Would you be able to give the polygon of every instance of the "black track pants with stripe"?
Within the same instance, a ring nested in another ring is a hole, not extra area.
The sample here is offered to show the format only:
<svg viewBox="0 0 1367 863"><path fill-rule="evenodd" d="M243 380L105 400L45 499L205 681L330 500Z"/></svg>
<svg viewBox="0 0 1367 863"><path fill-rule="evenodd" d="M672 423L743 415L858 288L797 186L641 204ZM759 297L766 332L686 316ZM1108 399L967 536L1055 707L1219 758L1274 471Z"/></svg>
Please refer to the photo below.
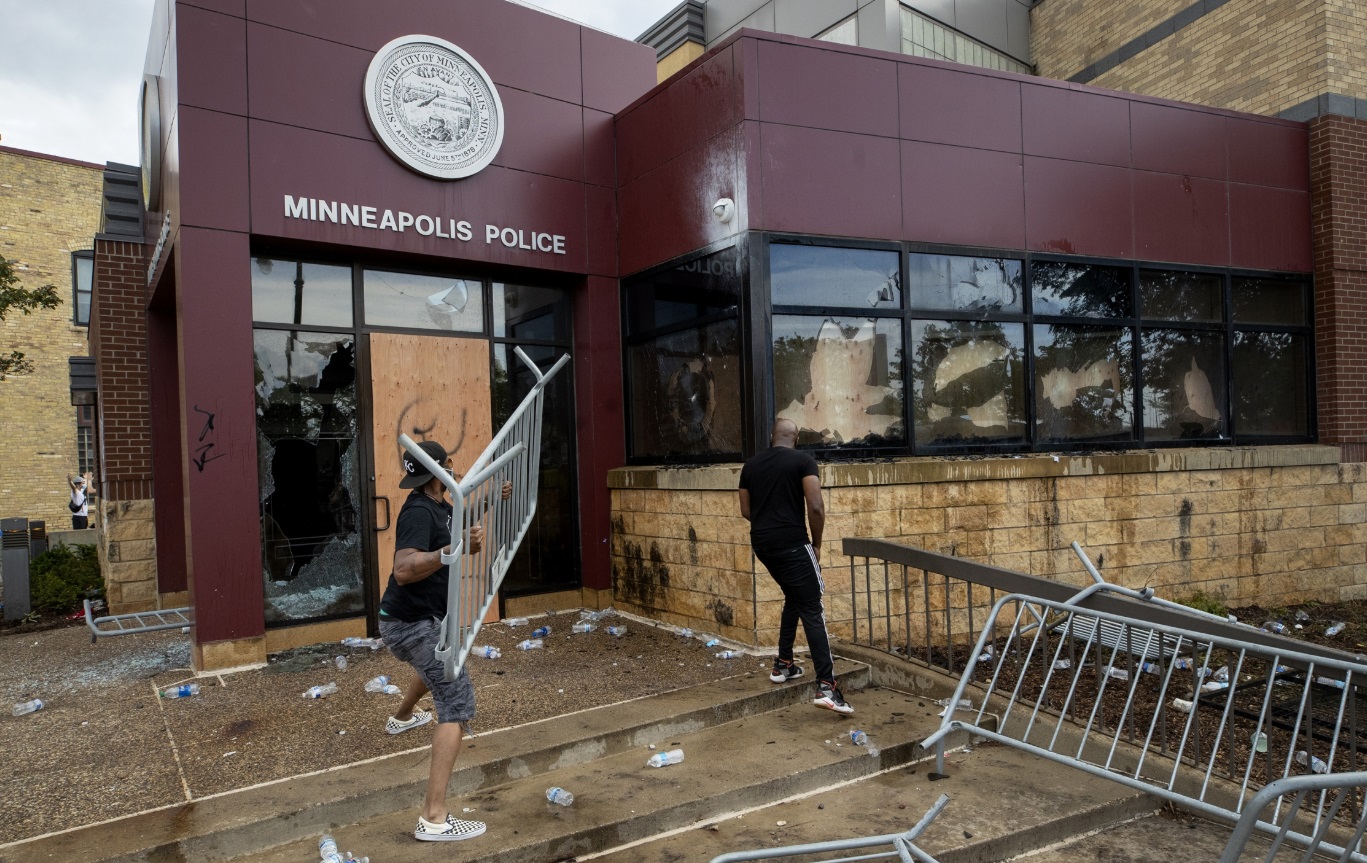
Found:
<svg viewBox="0 0 1367 863"><path fill-rule="evenodd" d="M811 544L777 549L754 549L756 554L784 593L785 599L781 614L778 650L779 658L790 662L793 658L793 649L798 621L801 620L818 680L834 682L833 659L827 633L822 600L824 586L819 565Z"/></svg>

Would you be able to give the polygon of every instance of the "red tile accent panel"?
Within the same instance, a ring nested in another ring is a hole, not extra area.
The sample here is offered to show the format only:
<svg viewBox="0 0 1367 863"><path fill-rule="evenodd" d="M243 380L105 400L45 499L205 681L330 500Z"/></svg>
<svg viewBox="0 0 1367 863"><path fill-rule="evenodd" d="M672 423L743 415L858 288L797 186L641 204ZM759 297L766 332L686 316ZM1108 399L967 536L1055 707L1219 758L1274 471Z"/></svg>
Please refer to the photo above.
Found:
<svg viewBox="0 0 1367 863"><path fill-rule="evenodd" d="M1022 158L1019 153L984 150L938 144L904 141L901 145L903 228L902 238L910 241L1015 248L1023 248L1025 244L1025 206Z"/></svg>
<svg viewBox="0 0 1367 863"><path fill-rule="evenodd" d="M180 422L181 412L178 331L174 307L149 309L146 319L150 384L150 419L152 438L152 469L155 480L155 523L158 591L163 593L184 591L188 588L184 514L183 509L184 474L183 443ZM171 276L163 276L157 292L169 295L175 291L173 269Z"/></svg>
<svg viewBox="0 0 1367 863"><path fill-rule="evenodd" d="M90 328L91 353L97 360L100 493L105 501L151 499L152 455L148 403L147 345L144 309L146 294L146 263L143 244L97 240L95 244L94 275Z"/></svg>
<svg viewBox="0 0 1367 863"><path fill-rule="evenodd" d="M1023 142L1025 154L1104 165L1127 166L1131 165L1129 101L1122 97L1059 87L1024 84L1022 88Z"/></svg>
<svg viewBox="0 0 1367 863"><path fill-rule="evenodd" d="M902 234L900 146L896 139L765 123L760 125L764 191L763 226L768 230L874 238L896 238Z"/></svg>
<svg viewBox="0 0 1367 863"><path fill-rule="evenodd" d="M247 114L247 51L246 24L242 19L183 5L177 9L176 38L179 46L188 46L177 53L196 56L196 62L184 64L179 71L178 95L182 104L240 115Z"/></svg>
<svg viewBox="0 0 1367 863"><path fill-rule="evenodd" d="M1201 111L1135 101L1131 106L1131 141L1133 161L1136 169L1220 180L1226 179L1228 173L1226 149L1226 118Z"/></svg>
<svg viewBox="0 0 1367 863"><path fill-rule="evenodd" d="M610 113L621 111L644 93L656 76L656 57L654 51L648 46L611 36L589 27L580 27L581 40L583 104L587 107Z"/></svg>
<svg viewBox="0 0 1367 863"><path fill-rule="evenodd" d="M1002 151L1017 154L1022 153L1021 85L1019 81L991 75L967 74L963 71L902 63L898 72L900 136L904 139Z"/></svg>
<svg viewBox="0 0 1367 863"><path fill-rule="evenodd" d="M762 41L758 55L760 77L765 83L759 114L762 121L889 137L898 135L898 119L896 111L898 85L897 66L893 61L832 50L819 52L810 47Z"/></svg>
<svg viewBox="0 0 1367 863"><path fill-rule="evenodd" d="M1221 266L1229 264L1229 218L1226 185L1223 181L1187 175L1133 171L1135 256L1146 261L1175 262Z"/></svg>
<svg viewBox="0 0 1367 863"><path fill-rule="evenodd" d="M1131 171L1121 167L1025 156L1026 236L1028 249L1038 251L1108 257L1129 258L1134 257Z"/></svg>
<svg viewBox="0 0 1367 863"><path fill-rule="evenodd" d="M584 587L592 589L606 589L612 586L610 555L610 495L605 480L607 472L625 462L625 452L618 286L617 280L590 276L574 304L574 351L580 511L580 523Z"/></svg>
<svg viewBox="0 0 1367 863"><path fill-rule="evenodd" d="M1318 421L1321 442L1341 444L1345 461L1367 461L1367 121L1328 114L1311 121L1309 139L1314 250L1314 275Z"/></svg>
<svg viewBox="0 0 1367 863"><path fill-rule="evenodd" d="M1235 267L1304 272L1311 269L1312 255L1311 250L1310 193L1306 191L1249 185L1232 182L1228 184L1230 215L1231 263Z"/></svg>

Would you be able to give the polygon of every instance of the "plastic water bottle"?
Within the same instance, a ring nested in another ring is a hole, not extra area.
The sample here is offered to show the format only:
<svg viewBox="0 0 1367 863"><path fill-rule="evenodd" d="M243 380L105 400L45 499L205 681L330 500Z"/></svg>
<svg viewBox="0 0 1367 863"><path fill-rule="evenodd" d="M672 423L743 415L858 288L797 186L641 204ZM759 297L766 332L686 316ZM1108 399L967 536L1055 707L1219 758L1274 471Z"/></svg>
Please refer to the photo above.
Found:
<svg viewBox="0 0 1367 863"><path fill-rule="evenodd" d="M1112 667L1111 667L1106 670L1106 676L1115 679L1123 681L1128 681L1130 677L1128 670Z"/></svg>
<svg viewBox="0 0 1367 863"><path fill-rule="evenodd" d="M472 653L483 658L494 659L501 658L501 651L495 647L486 645L484 646L476 646L472 648Z"/></svg>
<svg viewBox="0 0 1367 863"><path fill-rule="evenodd" d="M337 692L337 687L335 682L330 682L324 685L311 687L302 694L305 699L320 699Z"/></svg>
<svg viewBox="0 0 1367 863"><path fill-rule="evenodd" d="M1317 676L1314 681L1319 684L1339 689L1343 689L1346 681L1322 676Z"/></svg>
<svg viewBox="0 0 1367 863"><path fill-rule="evenodd" d="M743 655L740 651L732 650L725 650L715 654L715 658L723 660L730 660L739 658Z"/></svg>
<svg viewBox="0 0 1367 863"><path fill-rule="evenodd" d="M12 714L17 717L38 711L45 706L44 702L40 699L34 699L26 702L15 704L12 710Z"/></svg>
<svg viewBox="0 0 1367 863"><path fill-rule="evenodd" d="M356 648L368 648L372 650L376 650L383 646L383 640L379 638L346 637L341 642L344 646Z"/></svg>
<svg viewBox="0 0 1367 863"><path fill-rule="evenodd" d="M1295 612L1294 618L1298 622L1304 623L1310 620L1310 615L1302 609L1300 609Z"/></svg>
<svg viewBox="0 0 1367 863"><path fill-rule="evenodd" d="M619 638L623 636L627 633L627 628L624 626L608 626L605 631L611 636Z"/></svg>
<svg viewBox="0 0 1367 863"><path fill-rule="evenodd" d="M704 647L710 648L720 644L720 640L717 638L713 638L705 642Z"/></svg>
<svg viewBox="0 0 1367 863"><path fill-rule="evenodd" d="M1331 637L1335 636L1342 632L1346 627L1346 623L1342 622L1337 622L1326 629L1326 636Z"/></svg>
<svg viewBox="0 0 1367 863"><path fill-rule="evenodd" d="M1171 705L1177 711L1184 714L1188 714L1192 712L1194 705L1192 701L1174 698Z"/></svg>
<svg viewBox="0 0 1367 863"><path fill-rule="evenodd" d="M849 735L852 743L859 746L866 746L868 743L868 738L865 732L861 730L855 729L850 731Z"/></svg>
<svg viewBox="0 0 1367 863"><path fill-rule="evenodd" d="M520 642L515 646L519 649L526 651L526 650L539 649L543 647L543 641L540 639L528 639Z"/></svg>
<svg viewBox="0 0 1367 863"><path fill-rule="evenodd" d="M516 627L530 624L529 623L529 619L525 617L514 617L506 619L506 624L511 627Z"/></svg>
<svg viewBox="0 0 1367 863"><path fill-rule="evenodd" d="M1069 670L1072 666L1072 660L1065 658L1055 661L1053 664L1053 668L1057 670Z"/></svg>
<svg viewBox="0 0 1367 863"><path fill-rule="evenodd" d="M549 788L545 791L547 800L551 803L565 807L571 806L575 799L572 793L558 786Z"/></svg>
<svg viewBox="0 0 1367 863"><path fill-rule="evenodd" d="M532 632L532 636L538 638L543 638L551 634L552 629L548 624L537 628Z"/></svg>
<svg viewBox="0 0 1367 863"><path fill-rule="evenodd" d="M348 661L346 657L347 656L339 655L335 657L335 662L336 668L340 671L345 672L348 667Z"/></svg>
<svg viewBox="0 0 1367 863"><path fill-rule="evenodd" d="M1254 751L1261 754L1267 752L1268 744L1267 734L1261 732L1255 732L1252 736L1252 744Z"/></svg>
<svg viewBox="0 0 1367 863"><path fill-rule="evenodd" d="M1214 681L1223 682L1227 682L1230 676L1230 672L1228 666L1222 666L1215 671L1212 677Z"/></svg>
<svg viewBox="0 0 1367 863"><path fill-rule="evenodd" d="M364 683L364 688L366 692L376 693L383 692L389 684L390 678L386 675L380 675Z"/></svg>
<svg viewBox="0 0 1367 863"><path fill-rule="evenodd" d="M679 635L684 638L691 638L694 636L694 632L689 628L685 628L680 631Z"/></svg>
<svg viewBox="0 0 1367 863"><path fill-rule="evenodd" d="M582 620L573 624L572 629L573 633L585 633L593 631L595 628L595 624L587 620Z"/></svg>
<svg viewBox="0 0 1367 863"><path fill-rule="evenodd" d="M173 699L189 697L200 694L200 684L192 683L190 684L183 684L165 689L160 692L161 698Z"/></svg>
<svg viewBox="0 0 1367 863"><path fill-rule="evenodd" d="M665 752L658 752L650 757L646 766L657 768L680 763L684 760L684 753L682 749L676 749Z"/></svg>
<svg viewBox="0 0 1367 863"><path fill-rule="evenodd" d="M1142 673L1155 674L1155 675L1160 674L1162 670L1160 666L1156 663L1148 661L1140 662L1139 668Z"/></svg>
<svg viewBox="0 0 1367 863"><path fill-rule="evenodd" d="M1313 773L1320 774L1327 773L1329 769L1328 765L1323 761L1317 757L1311 756L1304 750L1296 751L1295 758L1296 763L1304 767L1308 766Z"/></svg>
<svg viewBox="0 0 1367 863"><path fill-rule="evenodd" d="M1262 625L1261 629L1270 633L1282 635L1286 634L1288 630L1284 623L1280 621L1267 621Z"/></svg>
<svg viewBox="0 0 1367 863"><path fill-rule="evenodd" d="M338 847L333 837L329 834L323 834L319 841L319 853L321 858L325 859L330 855L338 855Z"/></svg>
<svg viewBox="0 0 1367 863"><path fill-rule="evenodd" d="M398 686L394 684L388 684L381 690L383 694L390 695L398 695L402 693L402 689Z"/></svg>

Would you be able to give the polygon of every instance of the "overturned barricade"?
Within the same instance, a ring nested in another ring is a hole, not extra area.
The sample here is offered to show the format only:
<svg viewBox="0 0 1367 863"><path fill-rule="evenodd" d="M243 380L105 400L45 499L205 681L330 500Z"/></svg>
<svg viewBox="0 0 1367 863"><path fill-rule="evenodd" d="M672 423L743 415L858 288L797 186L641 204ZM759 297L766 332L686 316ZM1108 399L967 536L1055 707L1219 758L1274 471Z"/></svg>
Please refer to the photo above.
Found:
<svg viewBox="0 0 1367 863"><path fill-rule="evenodd" d="M435 477L439 477L450 493L456 517L451 518L450 553L442 553L441 562L449 567L447 612L436 652L448 680L455 679L468 656L481 625L497 596L498 590L536 512L545 392L548 383L570 360L569 354L562 355L545 373L518 347L514 352L536 380L485 449L458 481L406 435L400 435L400 444ZM478 525L485 533L480 551L467 552L469 532ZM505 500L500 492L505 481L512 483L511 496Z"/></svg>

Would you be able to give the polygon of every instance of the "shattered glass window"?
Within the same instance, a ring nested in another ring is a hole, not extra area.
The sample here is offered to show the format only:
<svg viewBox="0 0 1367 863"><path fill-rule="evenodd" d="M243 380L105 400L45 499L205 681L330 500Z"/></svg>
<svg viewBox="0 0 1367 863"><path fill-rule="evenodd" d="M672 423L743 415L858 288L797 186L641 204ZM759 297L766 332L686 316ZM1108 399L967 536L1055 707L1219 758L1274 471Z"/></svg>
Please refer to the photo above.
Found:
<svg viewBox="0 0 1367 863"><path fill-rule="evenodd" d="M569 304L563 290L499 283L493 283L493 314L494 336L528 340L563 341L569 339Z"/></svg>
<svg viewBox="0 0 1367 863"><path fill-rule="evenodd" d="M1038 442L1107 442L1132 440L1133 377L1131 363L1132 337L1130 328L1062 325L1035 325L1035 418Z"/></svg>
<svg viewBox="0 0 1367 863"><path fill-rule="evenodd" d="M1224 276L1217 274L1195 273L1175 271L1141 270L1139 276L1141 317L1152 320L1201 322L1221 322L1224 318Z"/></svg>
<svg viewBox="0 0 1367 863"><path fill-rule="evenodd" d="M1280 436L1302 436L1308 434L1309 401L1307 375L1309 338L1305 334L1266 332L1236 332L1231 361L1232 365L1234 430L1237 435Z"/></svg>
<svg viewBox="0 0 1367 863"><path fill-rule="evenodd" d="M628 335L635 335L721 314L735 314L739 308L741 279L739 249L731 247L629 283L625 289Z"/></svg>
<svg viewBox="0 0 1367 863"><path fill-rule="evenodd" d="M352 323L353 294L352 287L352 272L350 267L255 257L252 268L252 291L253 319L258 322L320 326L349 327Z"/></svg>
<svg viewBox="0 0 1367 863"><path fill-rule="evenodd" d="M1132 302L1130 268L1086 264L1043 261L1033 261L1031 267L1033 313L1040 316L1126 318L1131 316Z"/></svg>
<svg viewBox="0 0 1367 863"><path fill-rule="evenodd" d="M1024 442L1027 435L1027 405L1025 391L1025 324L973 321L917 321L911 323L912 358L911 373L915 435L917 445L932 445Z"/></svg>
<svg viewBox="0 0 1367 863"><path fill-rule="evenodd" d="M376 270L366 270L363 277L366 324L373 326L421 329L471 333L483 332L483 289L481 280L455 277L422 275Z"/></svg>
<svg viewBox="0 0 1367 863"><path fill-rule="evenodd" d="M678 456L733 455L740 452L742 408L739 325L734 318L694 328L673 332L628 347L628 379L631 396L631 450L634 455L667 457Z"/></svg>
<svg viewBox="0 0 1367 863"><path fill-rule="evenodd" d="M1214 438L1223 438L1228 433L1225 412L1225 337L1219 332L1148 329L1142 333L1143 407L1145 439L1151 441Z"/></svg>
<svg viewBox="0 0 1367 863"><path fill-rule="evenodd" d="M255 390L266 623L278 625L308 620L364 613L363 567L358 506L360 491L357 460L358 421L354 341L350 335L277 330L254 331Z"/></svg>
<svg viewBox="0 0 1367 863"><path fill-rule="evenodd" d="M905 443L903 411L903 348L900 318L847 318L777 315L773 319L773 361L776 416L794 421L799 431L798 445L877 447Z"/></svg>
<svg viewBox="0 0 1367 863"><path fill-rule="evenodd" d="M770 275L773 305L898 309L902 306L898 253L891 251L773 243L770 252Z"/></svg>
<svg viewBox="0 0 1367 863"><path fill-rule="evenodd" d="M915 309L994 312L1023 312L1024 293L1022 261L1010 259L982 258L914 253L909 256L908 286L910 306Z"/></svg>

